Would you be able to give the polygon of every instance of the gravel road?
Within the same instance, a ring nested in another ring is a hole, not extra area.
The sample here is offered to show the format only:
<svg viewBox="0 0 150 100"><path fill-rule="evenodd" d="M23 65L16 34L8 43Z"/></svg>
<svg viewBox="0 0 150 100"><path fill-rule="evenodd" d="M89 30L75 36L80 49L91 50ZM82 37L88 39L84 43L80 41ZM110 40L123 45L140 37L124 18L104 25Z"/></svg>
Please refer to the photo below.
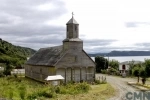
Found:
<svg viewBox="0 0 150 100"><path fill-rule="evenodd" d="M111 100L127 100L125 95L126 95L127 92L133 92L131 93L135 92L139 91L139 90L127 84L127 82L135 82L138 80L129 78L124 78L116 76L113 76L109 75L111 76L100 74L96 74L96 78L104 76L102 77L106 77L107 82L111 84L117 91L116 96L112 98L108 99Z"/></svg>

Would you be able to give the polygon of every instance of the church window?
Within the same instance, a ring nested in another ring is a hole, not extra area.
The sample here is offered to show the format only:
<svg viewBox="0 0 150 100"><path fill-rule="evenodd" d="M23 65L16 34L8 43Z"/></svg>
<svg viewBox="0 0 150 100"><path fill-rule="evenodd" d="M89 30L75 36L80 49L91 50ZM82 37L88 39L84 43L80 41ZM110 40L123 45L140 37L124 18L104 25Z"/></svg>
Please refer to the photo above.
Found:
<svg viewBox="0 0 150 100"><path fill-rule="evenodd" d="M68 29L68 25L67 28L67 33L69 30Z"/></svg>
<svg viewBox="0 0 150 100"><path fill-rule="evenodd" d="M77 33L77 26L75 24L75 30Z"/></svg>

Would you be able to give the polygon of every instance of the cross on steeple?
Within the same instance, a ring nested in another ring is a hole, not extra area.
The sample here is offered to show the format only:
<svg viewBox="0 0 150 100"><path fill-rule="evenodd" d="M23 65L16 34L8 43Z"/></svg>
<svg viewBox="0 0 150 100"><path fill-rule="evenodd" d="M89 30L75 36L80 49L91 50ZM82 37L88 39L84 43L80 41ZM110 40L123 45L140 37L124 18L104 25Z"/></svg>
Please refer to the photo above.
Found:
<svg viewBox="0 0 150 100"><path fill-rule="evenodd" d="M72 18L74 14L72 11Z"/></svg>

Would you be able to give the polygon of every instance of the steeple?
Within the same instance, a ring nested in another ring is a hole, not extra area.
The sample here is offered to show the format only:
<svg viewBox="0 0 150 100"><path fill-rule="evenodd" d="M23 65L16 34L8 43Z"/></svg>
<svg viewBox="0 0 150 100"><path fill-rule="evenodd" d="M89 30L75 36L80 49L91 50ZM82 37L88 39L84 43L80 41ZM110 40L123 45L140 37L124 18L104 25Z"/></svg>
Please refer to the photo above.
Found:
<svg viewBox="0 0 150 100"><path fill-rule="evenodd" d="M79 40L79 25L76 20L75 20L73 15L74 15L72 12L72 17L66 24L66 37L63 41L63 50L77 50L77 49L81 51L83 48L83 42L80 38Z"/></svg>
<svg viewBox="0 0 150 100"><path fill-rule="evenodd" d="M80 41L79 36L79 25L76 20L75 20L73 15L74 15L72 12L72 17L66 24L66 29L67 27L66 32L66 39L63 41L69 41L73 40L76 41Z"/></svg>
<svg viewBox="0 0 150 100"><path fill-rule="evenodd" d="M75 20L73 16L74 14L72 11L72 18L68 21L66 25L71 24L78 24L76 20Z"/></svg>

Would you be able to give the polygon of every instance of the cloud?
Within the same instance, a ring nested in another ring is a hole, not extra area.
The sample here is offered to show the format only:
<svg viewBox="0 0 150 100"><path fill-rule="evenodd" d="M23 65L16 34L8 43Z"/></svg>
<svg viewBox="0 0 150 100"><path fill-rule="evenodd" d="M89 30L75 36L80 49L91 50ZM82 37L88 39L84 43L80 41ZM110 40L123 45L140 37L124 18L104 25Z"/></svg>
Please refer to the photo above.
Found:
<svg viewBox="0 0 150 100"><path fill-rule="evenodd" d="M115 47L111 46L111 45L119 40L109 39L92 39L94 40L87 39L83 39L84 43L84 48L86 52L90 53L94 53L103 52L101 53L109 52L115 49L113 48Z"/></svg>
<svg viewBox="0 0 150 100"><path fill-rule="evenodd" d="M113 50L150 50L148 44L144 44L132 45L134 43L139 42L148 42L150 38L146 35L150 33L149 28L150 23L149 16L149 7L148 3L144 2L137 2L129 0L123 2L107 0L105 1L97 1L93 2L93 0L86 1L80 1L72 0L74 1L56 0L1 0L0 5L0 38L7 41L19 46L29 47L37 50L40 48L53 46L58 45L62 45L62 41L66 36L66 28L65 23L69 20L72 11L74 11L76 20L80 23L80 36L84 43L84 49L88 52L109 52ZM144 7L139 5L144 5ZM132 38L135 37L137 38Z"/></svg>
<svg viewBox="0 0 150 100"><path fill-rule="evenodd" d="M59 0L52 1L46 0L22 0L18 2L18 0L1 0L0 7L0 13L1 11L0 18L0 29L4 29L2 30L8 29L9 31L6 31L5 34L12 34L16 33L17 34L24 32L27 33L27 32L30 33L34 34L34 31L39 30L41 28L45 29L50 28L49 30L53 29L54 28L50 26L46 26L45 23L46 22L50 20L56 19L58 18L67 12L66 7L65 9L65 4L63 4L63 2ZM55 6L55 9L50 10L42 11L36 8L39 6L44 4L47 3ZM10 29L13 32L11 33L10 33ZM1 34L3 33L1 30ZM61 8L61 12L60 10ZM22 29L22 32L21 31Z"/></svg>
<svg viewBox="0 0 150 100"><path fill-rule="evenodd" d="M150 42L146 42L142 43L138 43L134 44L136 46L137 50L141 51L139 50L148 51L150 50Z"/></svg>
<svg viewBox="0 0 150 100"><path fill-rule="evenodd" d="M150 22L126 22L125 25L127 28L132 28L139 27L143 25L150 25Z"/></svg>
<svg viewBox="0 0 150 100"><path fill-rule="evenodd" d="M94 53L92 54L97 53L107 53L115 50L118 51L149 51L150 49L150 43L139 43L129 46L116 46L108 45L98 46L84 47L85 50L89 53Z"/></svg>
<svg viewBox="0 0 150 100"><path fill-rule="evenodd" d="M137 43L134 45L139 46L144 46L145 47L150 46L150 42L146 42L142 43Z"/></svg>
<svg viewBox="0 0 150 100"><path fill-rule="evenodd" d="M108 39L91 39L93 40L89 39L83 39L85 45L88 46L104 46L112 44L112 43L117 41L118 40Z"/></svg>
<svg viewBox="0 0 150 100"><path fill-rule="evenodd" d="M96 47L90 48L85 48L87 52L92 53L106 53L110 52L114 50L123 51L132 50L135 48L131 47L126 47L112 46L100 46Z"/></svg>
<svg viewBox="0 0 150 100"><path fill-rule="evenodd" d="M67 13L68 10L67 9L64 2L60 0L18 0L1 0L0 6L0 10L1 14L0 15L0 38L15 44L16 45L24 46L29 47L34 49L38 49L42 47L53 45L61 44L62 38L64 38L66 33L65 30L65 24L62 26L56 25L58 26L45 24L49 21L56 20L60 18L62 16Z"/></svg>

